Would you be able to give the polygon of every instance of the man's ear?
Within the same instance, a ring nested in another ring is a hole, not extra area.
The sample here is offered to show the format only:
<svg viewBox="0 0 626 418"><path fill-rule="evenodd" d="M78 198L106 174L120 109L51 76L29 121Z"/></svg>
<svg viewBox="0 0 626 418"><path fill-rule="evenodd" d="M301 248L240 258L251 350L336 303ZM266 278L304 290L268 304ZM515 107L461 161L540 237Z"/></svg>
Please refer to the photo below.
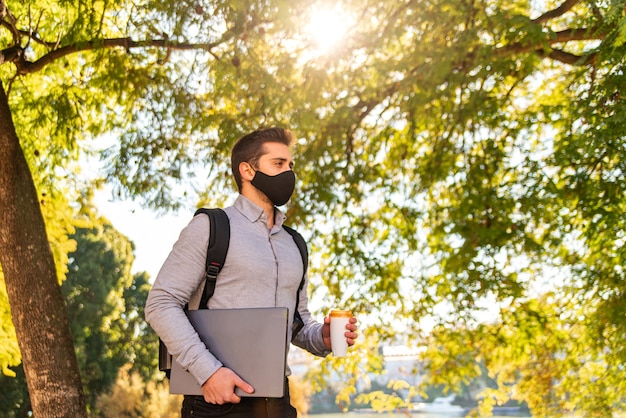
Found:
<svg viewBox="0 0 626 418"><path fill-rule="evenodd" d="M239 166L239 171L242 179L244 179L248 181L248 182L253 180L255 174L255 170L252 167L248 162L241 162Z"/></svg>

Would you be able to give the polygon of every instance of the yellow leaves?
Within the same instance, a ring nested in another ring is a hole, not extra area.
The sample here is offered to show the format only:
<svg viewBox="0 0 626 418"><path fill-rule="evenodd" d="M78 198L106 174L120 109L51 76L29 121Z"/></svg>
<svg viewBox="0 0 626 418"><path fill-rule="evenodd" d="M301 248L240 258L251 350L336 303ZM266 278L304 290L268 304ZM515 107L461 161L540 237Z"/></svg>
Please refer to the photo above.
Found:
<svg viewBox="0 0 626 418"><path fill-rule="evenodd" d="M180 416L180 404L183 396L171 396L169 392L167 381L159 382L144 382L136 372L130 372L130 365L125 365L119 370L116 382L108 392L101 395L97 401L97 407L101 412L102 416L106 418L131 417L160 418L174 418Z"/></svg>
<svg viewBox="0 0 626 418"><path fill-rule="evenodd" d="M20 365L21 360L21 354L17 342L15 331L11 317L10 309L2 271L0 268L0 371L7 376L15 377L15 373L8 367Z"/></svg>
<svg viewBox="0 0 626 418"><path fill-rule="evenodd" d="M509 401L510 397L506 390L496 389L490 388L486 388L476 397L480 400L478 407L478 416L484 417L485 416L492 416L493 407L499 405L503 405Z"/></svg>
<svg viewBox="0 0 626 418"><path fill-rule="evenodd" d="M67 194L60 191L49 191L46 196L45 203L40 205L45 224L49 242L54 257L59 285L64 281L69 258L68 254L76 250L76 241L68 237L75 232L74 209L70 206Z"/></svg>
<svg viewBox="0 0 626 418"><path fill-rule="evenodd" d="M341 407L344 413L348 410L348 407L351 403L351 396L356 393L356 387L353 385L349 385L343 387L336 396L335 400L336 404Z"/></svg>
<svg viewBox="0 0 626 418"><path fill-rule="evenodd" d="M586 416L608 416L610 411L621 411L620 400L624 395L626 387L623 383L625 373L621 364L616 363L612 353L596 341L593 329L588 329L583 307L569 306L569 301L562 301L551 292L542 297L515 302L500 311L500 316L492 324L483 324L474 328L456 327L451 324L435 329L425 354L427 380L428 384L442 384L453 388L460 383L458 376L481 376L478 366L479 361L496 385L483 390L478 397L479 404L475 416L489 416L494 405L501 405L510 400L525 401L535 416L560 416L576 410ZM568 306L568 315L561 314L564 306ZM574 314L578 308L580 314Z"/></svg>
<svg viewBox="0 0 626 418"><path fill-rule="evenodd" d="M292 407L293 405L298 411L299 416L305 415L310 408L311 386L299 376L291 375L289 378L289 390Z"/></svg>
<svg viewBox="0 0 626 418"><path fill-rule="evenodd" d="M396 393L389 394L382 391L372 391L372 392L360 394L356 399L356 403L369 404L374 411L379 412L390 412L402 407L406 407L407 403Z"/></svg>
<svg viewBox="0 0 626 418"><path fill-rule="evenodd" d="M390 380L387 386L388 388L393 390L394 391L398 391L402 389L408 389L412 386L410 384L403 380Z"/></svg>

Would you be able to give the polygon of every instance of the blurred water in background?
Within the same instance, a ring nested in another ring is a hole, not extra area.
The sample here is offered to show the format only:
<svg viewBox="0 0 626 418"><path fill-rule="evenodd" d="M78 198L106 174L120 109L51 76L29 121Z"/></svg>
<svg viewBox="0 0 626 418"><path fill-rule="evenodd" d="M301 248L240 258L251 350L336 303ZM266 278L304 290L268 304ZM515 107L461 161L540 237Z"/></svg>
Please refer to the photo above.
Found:
<svg viewBox="0 0 626 418"><path fill-rule="evenodd" d="M346 413L316 414L309 414L308 418L410 418L441 418L462 417L465 415L453 414L448 415L444 414L434 414L413 412L393 413L352 412L348 412ZM518 415L495 415L491 418L530 417L530 415L524 414Z"/></svg>

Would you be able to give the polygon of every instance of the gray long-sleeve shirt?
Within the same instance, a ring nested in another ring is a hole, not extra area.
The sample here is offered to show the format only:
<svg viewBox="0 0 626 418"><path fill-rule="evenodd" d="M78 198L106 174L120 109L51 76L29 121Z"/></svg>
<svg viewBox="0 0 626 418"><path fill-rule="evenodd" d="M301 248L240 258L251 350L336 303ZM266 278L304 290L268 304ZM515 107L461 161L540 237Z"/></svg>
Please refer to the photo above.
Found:
<svg viewBox="0 0 626 418"><path fill-rule="evenodd" d="M241 194L233 206L224 209L230 221L230 243L226 259L217 280L215 291L208 304L210 309L226 308L287 307L289 311L288 341L291 340L291 326L298 287L302 278L303 267L301 255L291 235L282 228L285 216L276 208L274 227L269 229L264 211ZM145 311L146 319L184 369L188 369L201 385L223 364L208 351L182 311L186 303L190 309L197 309L204 284L205 266L210 225L207 215L202 214L194 217L183 230L159 272L146 302ZM308 310L307 279L301 292L298 308L305 325L292 342L296 345L318 356L326 356L329 352L322 341L321 330L322 324L313 320Z"/></svg>

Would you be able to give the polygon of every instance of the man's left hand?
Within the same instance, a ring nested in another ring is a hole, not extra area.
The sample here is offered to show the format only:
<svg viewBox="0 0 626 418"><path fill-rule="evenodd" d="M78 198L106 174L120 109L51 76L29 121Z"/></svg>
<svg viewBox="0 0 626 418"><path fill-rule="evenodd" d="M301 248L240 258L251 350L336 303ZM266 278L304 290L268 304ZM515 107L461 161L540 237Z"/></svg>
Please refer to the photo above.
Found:
<svg viewBox="0 0 626 418"><path fill-rule="evenodd" d="M355 317L351 317L348 324L346 324L346 332L345 334L348 346L353 346L358 336L357 329L357 320ZM331 347L330 326L330 317L324 317L324 323L322 329L322 337L325 345L330 351Z"/></svg>

